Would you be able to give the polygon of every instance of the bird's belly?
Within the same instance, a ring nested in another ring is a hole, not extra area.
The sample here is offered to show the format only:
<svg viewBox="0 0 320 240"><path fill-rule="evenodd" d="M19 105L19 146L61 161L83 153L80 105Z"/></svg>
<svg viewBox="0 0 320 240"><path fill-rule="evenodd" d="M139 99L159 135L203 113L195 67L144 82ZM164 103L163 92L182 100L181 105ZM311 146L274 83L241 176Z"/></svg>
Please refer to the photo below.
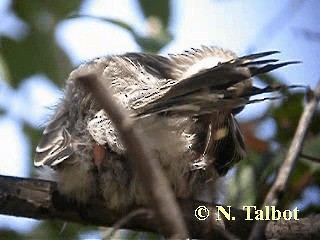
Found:
<svg viewBox="0 0 320 240"><path fill-rule="evenodd" d="M152 152L154 157L156 157L160 162L166 174L178 197L186 197L190 194L191 190L187 179L194 159L197 157L197 153L192 150L192 146L195 141L196 134L193 132L195 128L195 123L190 117L164 117L154 116L147 119L142 119L139 127L144 128L143 131L147 146Z"/></svg>

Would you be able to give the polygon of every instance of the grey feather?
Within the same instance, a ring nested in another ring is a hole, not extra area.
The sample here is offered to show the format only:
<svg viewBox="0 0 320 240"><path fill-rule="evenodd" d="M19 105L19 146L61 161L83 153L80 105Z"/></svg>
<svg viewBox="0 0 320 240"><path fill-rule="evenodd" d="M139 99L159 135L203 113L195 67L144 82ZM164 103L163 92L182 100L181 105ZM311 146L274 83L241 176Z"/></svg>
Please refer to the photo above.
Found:
<svg viewBox="0 0 320 240"><path fill-rule="evenodd" d="M203 70L187 78L181 80L171 87L165 94L153 101L136 109L136 115L141 116L153 113L168 111L195 112L196 115L206 114L211 111L222 110L218 108L231 109L236 109L245 106L249 101L249 97L256 95L259 91L252 91L258 89L247 82L254 76L268 72L287 65L299 63L295 61L273 64L272 63L278 60L271 59L256 61L250 61L263 57L277 53L277 51L271 51L269 52L259 53L236 58L226 62L220 63L212 68ZM260 93L266 92L261 90ZM243 84L242 86L238 84Z"/></svg>
<svg viewBox="0 0 320 240"><path fill-rule="evenodd" d="M41 141L36 148L36 152L34 161L34 165L37 167L46 165L54 167L55 166L71 156L74 152L71 144L71 137L67 130L63 127L50 132L46 129Z"/></svg>
<svg viewBox="0 0 320 240"><path fill-rule="evenodd" d="M232 52L220 48L203 46L199 49L194 48L181 54L170 55L169 58L161 56L141 53L130 53L97 59L82 65L71 73L66 83L65 94L50 122L44 131L44 135L36 150L34 165L38 167L47 165L53 168L59 191L63 194L80 202L88 202L93 195L101 194L109 208L126 207L131 204L145 204L145 198L136 177L132 172L126 157L126 151L112 122L93 97L77 83L76 77L94 69L99 80L108 82L115 99L135 116L136 126L142 128L146 141L151 142L150 151L154 152L164 169L177 197L190 198L198 191L194 189L203 186L214 189L218 183L219 175L224 175L233 165L245 156L245 148L240 130L234 115L250 103L250 97L265 92L272 92L275 88L262 89L252 86L251 77L295 62L276 63L274 59L258 60L277 52L274 51L249 55L239 58ZM96 148L105 151L100 166L95 162L94 153Z"/></svg>

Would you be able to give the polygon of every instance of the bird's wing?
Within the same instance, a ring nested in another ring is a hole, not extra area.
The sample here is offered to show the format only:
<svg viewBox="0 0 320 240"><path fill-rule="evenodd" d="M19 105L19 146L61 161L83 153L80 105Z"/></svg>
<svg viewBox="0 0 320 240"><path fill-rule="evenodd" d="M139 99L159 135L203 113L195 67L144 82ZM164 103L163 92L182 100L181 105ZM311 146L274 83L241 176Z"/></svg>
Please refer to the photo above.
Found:
<svg viewBox="0 0 320 240"><path fill-rule="evenodd" d="M34 161L34 166L38 167L46 165L53 167L57 165L62 162L73 154L73 150L71 144L71 136L67 130L64 126L67 120L67 114L62 114L62 115L55 117L48 125L44 130L42 138L40 142L36 148L36 151Z"/></svg>
<svg viewBox="0 0 320 240"><path fill-rule="evenodd" d="M263 74L287 65L296 63L298 62L292 62L274 63L278 60L271 59L263 60L255 60L277 53L277 51L271 51L256 54L248 55L225 62L211 68L203 70L179 81L174 85L164 94L152 102L140 107L136 112L136 116L143 116L149 114L167 111L180 112L188 112L199 115L206 114L210 112L226 109L230 110L244 107L248 103L251 96L265 92L264 90L253 86L251 83L241 84L246 82L256 75ZM270 86L267 91L273 91Z"/></svg>
<svg viewBox="0 0 320 240"><path fill-rule="evenodd" d="M145 71L151 74L159 79L164 79L162 78L168 79L172 78L172 62L166 57L158 55L148 53L127 53L123 55L120 57L129 59L133 64L137 66L139 65L143 66Z"/></svg>

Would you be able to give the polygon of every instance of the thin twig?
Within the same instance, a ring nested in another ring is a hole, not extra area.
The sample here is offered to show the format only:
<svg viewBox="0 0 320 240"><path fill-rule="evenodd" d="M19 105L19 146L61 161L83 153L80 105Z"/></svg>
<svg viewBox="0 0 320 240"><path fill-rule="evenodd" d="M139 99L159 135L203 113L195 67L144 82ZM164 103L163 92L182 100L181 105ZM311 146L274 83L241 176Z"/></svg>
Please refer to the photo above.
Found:
<svg viewBox="0 0 320 240"><path fill-rule="evenodd" d="M317 108L318 103L320 98L320 81L315 90L311 95L312 96L305 107L300 119L299 123L292 142L285 159L281 167L280 168L276 179L269 191L267 195L263 204L263 207L268 206L277 206L282 197L287 186L291 175L294 169L298 159L310 124L311 124L312 118ZM258 221L253 228L249 240L260 239L264 239L265 237L264 233L268 222L266 221Z"/></svg>
<svg viewBox="0 0 320 240"><path fill-rule="evenodd" d="M151 210L149 209L144 208L140 208L135 210L134 210L119 220L112 226L111 230L106 233L103 237L103 239L111 239L115 232L118 230L130 221L137 216L143 215L148 216L151 218L152 216L153 215Z"/></svg>
<svg viewBox="0 0 320 240"><path fill-rule="evenodd" d="M98 78L99 69L92 69L91 72L87 72L77 77L77 81L82 83L93 95L103 108L108 115L118 131L121 139L126 147L128 159L137 173L146 196L148 198L150 204L159 218L160 222L163 227L164 235L168 237L179 238L188 238L188 233L180 209L176 201L175 196L172 191L159 162L152 154L149 150L148 143L145 142L143 138L143 132L134 125L134 121L130 117L126 110L115 101L108 88L106 81L99 81Z"/></svg>
<svg viewBox="0 0 320 240"><path fill-rule="evenodd" d="M318 158L302 153L301 152L300 157L308 160L309 160L313 162L320 163L320 158Z"/></svg>

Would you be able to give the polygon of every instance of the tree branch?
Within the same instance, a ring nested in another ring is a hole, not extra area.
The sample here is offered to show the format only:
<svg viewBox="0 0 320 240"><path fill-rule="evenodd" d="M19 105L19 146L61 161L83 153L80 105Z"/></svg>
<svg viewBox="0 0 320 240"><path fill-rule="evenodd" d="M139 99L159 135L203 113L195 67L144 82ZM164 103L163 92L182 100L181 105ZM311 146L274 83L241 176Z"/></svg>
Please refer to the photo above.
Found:
<svg viewBox="0 0 320 240"><path fill-rule="evenodd" d="M92 199L88 205L82 206L69 201L59 194L56 188L56 183L44 180L20 178L16 177L0 176L0 214L39 219L58 219L92 225L111 227L120 219L126 216L130 210L139 208L139 206L132 206L125 211L121 210L115 211L106 208L101 199ZM303 218L298 221L279 221L269 222L265 231L265 236L269 239L279 238L284 239L320 239L320 214L311 218ZM209 218L205 221L199 221L194 215L194 211L199 205L203 205L209 208L212 213L216 206L197 201L192 202L180 201L180 206L192 238L202 238L207 237L207 230L215 228L217 222L214 214L210 214ZM251 221L245 220L247 213L242 210L231 208L230 211L235 220L228 220L222 215L222 220L226 230L241 239L247 239L255 221ZM130 221L125 223L124 228L140 231L148 231L162 233L162 229L159 225L157 217L151 217L148 215L139 214Z"/></svg>
<svg viewBox="0 0 320 240"><path fill-rule="evenodd" d="M275 181L269 191L267 195L263 204L263 207L268 206L277 206L282 198L284 194L288 184L291 175L295 167L301 151L310 123L311 125L312 118L317 108L318 103L320 98L320 82L319 82L314 92L311 92L311 97L306 105L302 114L296 131L293 140L289 149L286 157L281 167L280 168ZM266 221L260 221L255 224L249 239L253 240L256 239L264 239L264 234L267 223Z"/></svg>
<svg viewBox="0 0 320 240"><path fill-rule="evenodd" d="M142 131L135 124L134 120L129 117L129 112L116 102L109 90L109 86L106 86L106 81L99 81L97 78L101 76L97 68L87 72L80 73L76 80L81 83L90 91L103 108L112 121L120 135L120 137L126 148L126 153L131 164L135 170L148 200L148 202L158 216L165 236L173 238L179 238L183 239L188 237L188 233L178 204L176 203L175 196L170 187L170 185L159 163L150 150L149 143L144 140Z"/></svg>

